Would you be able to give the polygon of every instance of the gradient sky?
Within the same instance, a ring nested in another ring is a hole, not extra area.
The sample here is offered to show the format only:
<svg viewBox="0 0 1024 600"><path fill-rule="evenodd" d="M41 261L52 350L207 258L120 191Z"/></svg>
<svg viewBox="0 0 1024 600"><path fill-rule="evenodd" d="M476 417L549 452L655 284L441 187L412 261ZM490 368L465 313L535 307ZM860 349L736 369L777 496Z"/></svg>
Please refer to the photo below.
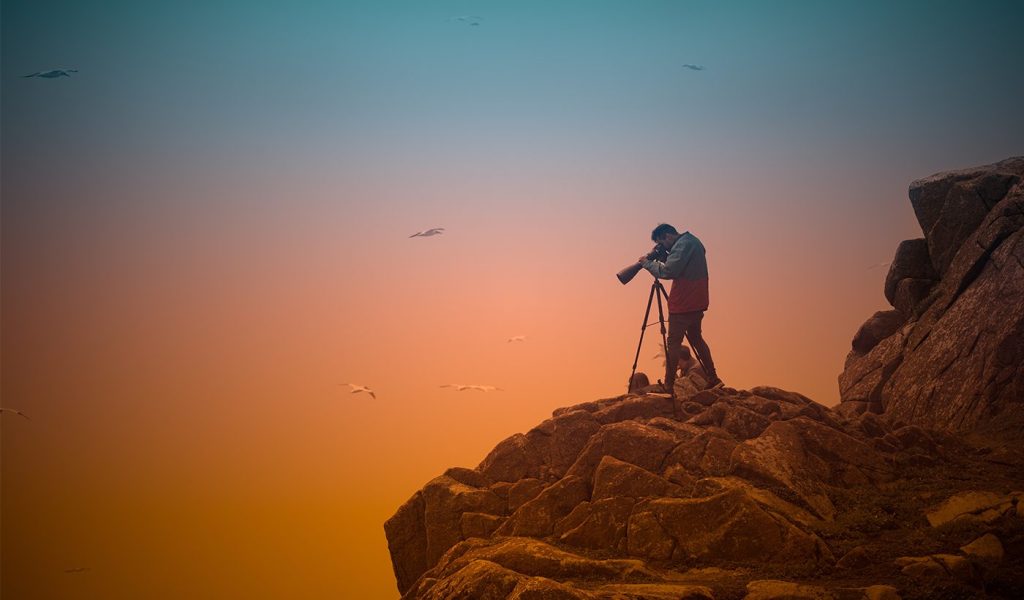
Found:
<svg viewBox="0 0 1024 600"><path fill-rule="evenodd" d="M1024 55L1020 50L1021 2L97 2L4 1L2 9L2 403L32 417L2 416L2 594L5 598L398 598L381 524L417 489L449 466L474 466L504 437L527 430L561 406L621 394L629 375L651 279L643 275L624 288L613 274L650 248L649 231L661 221L695 233L707 246L711 289L704 330L723 378L733 388L773 385L801 392L829 406L838 401L837 378L857 327L885 304L883 266L901 240L922 236L905 192L913 178L1024 154ZM450 382L492 384L507 391L484 395L438 388ZM642 351L641 370L657 374L655 328ZM79 68L71 78L44 80L20 75L55 68ZM347 393L341 381L371 385L378 399ZM408 239L408 234L431 227L447 227L442 237ZM448 18L479 15L479 27Z"/></svg>

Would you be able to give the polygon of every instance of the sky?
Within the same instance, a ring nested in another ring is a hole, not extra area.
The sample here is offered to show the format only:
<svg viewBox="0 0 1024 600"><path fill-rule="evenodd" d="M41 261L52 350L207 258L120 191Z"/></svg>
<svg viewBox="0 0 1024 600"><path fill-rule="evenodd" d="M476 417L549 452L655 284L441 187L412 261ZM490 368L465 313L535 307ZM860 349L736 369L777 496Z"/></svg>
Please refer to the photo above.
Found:
<svg viewBox="0 0 1024 600"><path fill-rule="evenodd" d="M906 193L914 179L1024 154L1024 57L1019 47L1020 2L695 2L687 1L405 2L5 2L0 5L0 310L0 405L25 412L0 416L0 590L4 598L398 598L382 524L419 488L450 466L475 467L500 440L542 422L555 408L625 393L652 280L643 273L625 287L613 275L651 248L650 230L663 221L697 235L707 248L711 299L703 327L721 377L733 388L776 385L833 406L839 399L837 380L856 329L876 311L889 309L881 289L898 242L922 236ZM656 379L658 329L648 328L638 368ZM492 384L502 392L455 392L447 383ZM64 79L23 78L57 67L79 70ZM370 385L376 400L338 384ZM439 237L408 237L430 227L446 228Z"/></svg>

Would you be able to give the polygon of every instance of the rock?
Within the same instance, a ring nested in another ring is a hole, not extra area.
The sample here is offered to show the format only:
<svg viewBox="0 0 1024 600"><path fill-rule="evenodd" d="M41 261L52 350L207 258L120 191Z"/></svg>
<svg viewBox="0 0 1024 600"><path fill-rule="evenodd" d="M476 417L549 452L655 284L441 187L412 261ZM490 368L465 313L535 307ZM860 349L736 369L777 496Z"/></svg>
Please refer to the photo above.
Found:
<svg viewBox="0 0 1024 600"><path fill-rule="evenodd" d="M952 577L964 583L973 585L978 583L978 578L970 562L964 558L959 556L946 554L936 554L931 556L915 557L902 557L896 560L897 566L901 566L903 574L916 579L931 580Z"/></svg>
<svg viewBox="0 0 1024 600"><path fill-rule="evenodd" d="M807 585L775 580L760 580L750 582L746 587L747 593L743 600L835 600L836 596L823 587Z"/></svg>
<svg viewBox="0 0 1024 600"><path fill-rule="evenodd" d="M863 589L864 600L901 600L901 597L895 587L884 585L874 585Z"/></svg>
<svg viewBox="0 0 1024 600"><path fill-rule="evenodd" d="M802 526L807 530L811 530L821 524L820 520L804 509L782 499L769 490L756 487L740 478L734 477L708 477L698 481L694 487L694 495L698 497L711 496L732 489L739 488L765 509L783 516L792 523Z"/></svg>
<svg viewBox="0 0 1024 600"><path fill-rule="evenodd" d="M584 502L576 506L570 514L556 524L554 534L559 542L583 548L624 550L623 544L630 515L635 502L632 498L607 498L590 502Z"/></svg>
<svg viewBox="0 0 1024 600"><path fill-rule="evenodd" d="M651 584L637 583L635 584L613 584L605 585L595 589L596 592L602 593L602 598L608 598L604 593L611 594L610 598L619 599L642 600L715 600L711 589L705 586L668 583L657 583Z"/></svg>
<svg viewBox="0 0 1024 600"><path fill-rule="evenodd" d="M896 288L892 303L897 311L911 319L916 319L928 305L927 300L931 297L930 295L935 286L936 281L928 279L908 279L901 280Z"/></svg>
<svg viewBox="0 0 1024 600"><path fill-rule="evenodd" d="M926 512L925 516L932 527L937 527L964 515L980 513L990 509L995 508L1010 502L1010 497L993 492L979 491L960 492L951 497L938 506Z"/></svg>
<svg viewBox="0 0 1024 600"><path fill-rule="evenodd" d="M836 412L848 418L855 418L869 411L871 404L870 402L852 400L848 401L842 402L835 408Z"/></svg>
<svg viewBox="0 0 1024 600"><path fill-rule="evenodd" d="M650 471L658 471L665 457L677 443L673 435L659 429L634 421L626 421L602 426L596 433L592 435L580 452L577 459L567 471L567 475L573 475L585 481L591 481L595 470L603 457L610 456L635 465Z"/></svg>
<svg viewBox="0 0 1024 600"><path fill-rule="evenodd" d="M640 389L651 385L649 378L644 372L638 372L631 376L629 387L629 393L637 393Z"/></svg>
<svg viewBox="0 0 1024 600"><path fill-rule="evenodd" d="M589 490L586 482L578 477L569 475L543 490L538 496L524 504L509 517L497 530L497 534L505 536L533 536L542 537L552 534L556 522L569 514L575 506L589 498Z"/></svg>
<svg viewBox="0 0 1024 600"><path fill-rule="evenodd" d="M846 358L845 367L838 379L842 403L857 401L880 405L883 399L882 388L902 361L906 335L902 329L880 342L866 354L862 354L853 349Z"/></svg>
<svg viewBox="0 0 1024 600"><path fill-rule="evenodd" d="M857 422L857 427L867 436L871 438L883 438L888 432L887 427L878 415L871 413L865 413L860 416Z"/></svg>
<svg viewBox="0 0 1024 600"><path fill-rule="evenodd" d="M984 167L940 174L912 182L909 191L910 200L924 233L934 271L941 276L945 275L956 253L983 222L986 216L1020 179L1020 175L1024 172L1024 161L1019 157Z"/></svg>
<svg viewBox="0 0 1024 600"><path fill-rule="evenodd" d="M895 333L904 324L906 317L897 310L878 311L862 325L855 335L852 341L852 347L854 351L863 354L872 350L879 342Z"/></svg>
<svg viewBox="0 0 1024 600"><path fill-rule="evenodd" d="M387 520L384 525L390 555L399 591L404 594L429 566L426 559L427 536L424 521L424 503L422 491L418 491Z"/></svg>
<svg viewBox="0 0 1024 600"><path fill-rule="evenodd" d="M590 412L575 410L549 419L525 434L516 434L499 443L476 469L493 481L515 482L525 478L545 479L549 475L556 479L561 478L590 438L601 426Z"/></svg>
<svg viewBox="0 0 1024 600"><path fill-rule="evenodd" d="M542 541L521 537L508 537L476 544L467 544L462 548L453 548L453 552L447 555L428 573L433 577L442 579L456 572L471 562L482 560L490 561L514 572L563 581L575 578L604 578L612 581L627 582L658 581L662 579L656 572L648 568L640 561L632 559L592 559L559 549Z"/></svg>
<svg viewBox="0 0 1024 600"><path fill-rule="evenodd" d="M676 543L674 538L667 532L654 512L648 511L641 511L630 516L628 524L627 539L627 550L630 555L644 557L649 559L665 561L671 558L675 549Z"/></svg>
<svg viewBox="0 0 1024 600"><path fill-rule="evenodd" d="M691 475L726 475L731 467L731 458L733 451L737 444L727 433L717 430L709 430L688 441L677 445L665 459L663 463L666 468L666 477L671 467L678 466Z"/></svg>
<svg viewBox="0 0 1024 600"><path fill-rule="evenodd" d="M859 569L868 566L871 562L871 558L867 550L864 546L857 546L848 552L841 558L837 561L836 566L842 569Z"/></svg>
<svg viewBox="0 0 1024 600"><path fill-rule="evenodd" d="M619 460L611 456L605 456L595 471L592 496L593 501L609 498L619 497L638 498L653 496L683 496L682 489L663 478L642 468Z"/></svg>
<svg viewBox="0 0 1024 600"><path fill-rule="evenodd" d="M944 567L949 574L964 583L973 584L977 583L977 576L970 562L963 557L954 555L944 554L936 554L931 557Z"/></svg>
<svg viewBox="0 0 1024 600"><path fill-rule="evenodd" d="M488 537L507 519L504 517L500 517L483 513L466 512L462 514L460 519L461 539L468 539L472 537Z"/></svg>
<svg viewBox="0 0 1024 600"><path fill-rule="evenodd" d="M916 579L936 579L945 577L947 573L943 566L930 557L927 556L923 557L903 557L899 558L895 561L898 566L902 567L901 572L907 576Z"/></svg>
<svg viewBox="0 0 1024 600"><path fill-rule="evenodd" d="M511 485L508 491L508 511L513 512L527 502L533 499L542 492L546 485L543 481L535 478L524 478Z"/></svg>
<svg viewBox="0 0 1024 600"><path fill-rule="evenodd" d="M1004 554L1004 549L999 539L994 535L989 533L960 548L961 551L968 556L975 557L984 561L988 561L997 563L1003 560Z"/></svg>
<svg viewBox="0 0 1024 600"><path fill-rule="evenodd" d="M629 522L627 536L630 554L660 560L670 557L672 561L683 563L712 560L732 563L785 562L818 564L831 561L831 557L818 538L799 529L783 518L774 516L763 508L742 489L732 489L711 497L690 499L663 498L641 501L634 508Z"/></svg>
<svg viewBox="0 0 1024 600"><path fill-rule="evenodd" d="M422 490L423 504L423 520L426 538L426 564L431 565L451 547L462 539L462 514L468 512L489 514L497 516L504 515L505 503L498 496L488 489L478 489L459 482L448 476L442 475L429 482Z"/></svg>
<svg viewBox="0 0 1024 600"><path fill-rule="evenodd" d="M593 594L558 582L550 579L537 577L530 577L520 582L507 600L588 600L596 598Z"/></svg>
<svg viewBox="0 0 1024 600"><path fill-rule="evenodd" d="M835 508L827 494L821 490L821 483L829 477L829 467L823 459L808 452L798 429L789 421L772 423L761 436L753 440L748 440L737 446L732 454L733 474L757 482L782 488L790 492L817 516L828 521L834 520Z"/></svg>
<svg viewBox="0 0 1024 600"><path fill-rule="evenodd" d="M481 488L489 487L492 483L487 476L475 470L462 467L454 467L446 470L443 475L451 478L458 482L472 487Z"/></svg>
<svg viewBox="0 0 1024 600"><path fill-rule="evenodd" d="M492 562L484 560L476 560L436 584L424 594L419 597L431 600L445 600L455 598L470 598L481 600L506 600L523 578L517 573Z"/></svg>
<svg viewBox="0 0 1024 600"><path fill-rule="evenodd" d="M628 398L604 408L594 413L595 418L601 425L629 420L646 419L658 417L673 417L675 413L675 402L670 396L659 396L650 395Z"/></svg>
<svg viewBox="0 0 1024 600"><path fill-rule="evenodd" d="M911 202L923 230L934 273L939 279L929 291L931 277L917 271L899 279L894 289L887 279L887 289L893 289L893 302L902 293L898 308L913 318L907 325L882 340L868 353L851 352L839 381L842 401L879 401L888 417L930 429L958 431L983 431L990 435L1016 439L1024 438L1024 363L1024 184L1024 156L981 167L939 174L911 184ZM918 250L904 252L920 264L920 242L912 242Z"/></svg>
<svg viewBox="0 0 1024 600"><path fill-rule="evenodd" d="M750 392L755 396L790 404L800 405L815 404L814 401L801 394L769 386L759 386L751 389Z"/></svg>
<svg viewBox="0 0 1024 600"><path fill-rule="evenodd" d="M723 402L717 402L701 413L691 418L686 422L698 425L714 425L728 432L738 440L750 439L759 435L771 423L770 419L745 407Z"/></svg>
<svg viewBox="0 0 1024 600"><path fill-rule="evenodd" d="M901 242L897 249L886 278L884 286L884 295L891 305L896 306L895 300L898 284L908 279L924 280L933 282L939 279L933 267L926 240L921 238ZM903 315L909 315L905 311Z"/></svg>
<svg viewBox="0 0 1024 600"><path fill-rule="evenodd" d="M732 455L733 474L769 485L779 486L788 490L808 508L822 519L832 520L836 509L821 485L829 483L846 487L891 479L891 468L873 448L843 432L803 417L790 420L774 422L758 438L745 441L737 446Z"/></svg>

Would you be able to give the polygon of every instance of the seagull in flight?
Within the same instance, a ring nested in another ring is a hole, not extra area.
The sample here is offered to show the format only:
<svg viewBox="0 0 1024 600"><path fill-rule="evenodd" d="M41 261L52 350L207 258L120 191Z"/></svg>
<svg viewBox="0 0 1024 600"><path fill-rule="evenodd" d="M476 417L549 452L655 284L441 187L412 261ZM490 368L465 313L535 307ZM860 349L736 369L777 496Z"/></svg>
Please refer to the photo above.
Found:
<svg viewBox="0 0 1024 600"><path fill-rule="evenodd" d="M525 341L527 336L523 335L516 335L518 336L514 336L507 339L507 343L518 342L523 342Z"/></svg>
<svg viewBox="0 0 1024 600"><path fill-rule="evenodd" d="M63 571L66 573L80 573L89 571L91 569L88 567L78 567L74 568L66 569Z"/></svg>
<svg viewBox="0 0 1024 600"><path fill-rule="evenodd" d="M485 392L494 391L505 391L501 388L488 385L477 385L455 384L443 384L439 387L452 387L457 389L455 390L461 392L467 390L472 390Z"/></svg>
<svg viewBox="0 0 1024 600"><path fill-rule="evenodd" d="M690 70L697 71L701 71L706 69L707 68L702 65L690 64L684 64L683 67Z"/></svg>
<svg viewBox="0 0 1024 600"><path fill-rule="evenodd" d="M870 267L868 267L868 270L872 270L876 268L889 266L891 263L891 261L887 261L885 262L879 263L874 265Z"/></svg>
<svg viewBox="0 0 1024 600"><path fill-rule="evenodd" d="M441 227L442 228L433 228L423 231L418 232L410 236L410 238L417 237L428 237L442 234L445 228Z"/></svg>
<svg viewBox="0 0 1024 600"><path fill-rule="evenodd" d="M481 17L469 15L462 15L448 18L447 21L457 21L461 22L466 23L471 26L479 26L482 19Z"/></svg>
<svg viewBox="0 0 1024 600"><path fill-rule="evenodd" d="M342 383L341 385L348 385L351 389L351 393L367 392L373 399L376 399L375 392L368 387L351 383Z"/></svg>
<svg viewBox="0 0 1024 600"><path fill-rule="evenodd" d="M28 75L23 75L24 78L37 77L51 79L61 77L70 77L70 73L77 73L78 69L55 69L53 70L36 72Z"/></svg>
<svg viewBox="0 0 1024 600"><path fill-rule="evenodd" d="M27 419L28 420L30 420L29 417L20 411L15 409L7 408L0 408L0 413L5 412L11 412L21 416Z"/></svg>

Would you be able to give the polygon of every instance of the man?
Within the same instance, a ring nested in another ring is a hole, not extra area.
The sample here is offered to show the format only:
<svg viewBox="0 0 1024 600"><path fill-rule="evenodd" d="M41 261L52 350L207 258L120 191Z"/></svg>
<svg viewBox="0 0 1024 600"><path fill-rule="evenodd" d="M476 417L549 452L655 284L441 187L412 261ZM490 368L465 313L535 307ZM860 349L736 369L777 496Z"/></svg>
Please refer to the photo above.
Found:
<svg viewBox="0 0 1024 600"><path fill-rule="evenodd" d="M664 262L648 259L646 255L639 259L640 264L657 278L673 280L668 299L669 319L665 383L666 391L674 395L673 388L679 361L682 353L681 345L685 334L703 366L709 379L709 388L722 383L716 372L710 350L701 333L701 321L709 305L708 286L708 272L704 247L698 238L689 232L679 234L675 228L668 224L660 224L652 232L652 240L668 254Z"/></svg>

